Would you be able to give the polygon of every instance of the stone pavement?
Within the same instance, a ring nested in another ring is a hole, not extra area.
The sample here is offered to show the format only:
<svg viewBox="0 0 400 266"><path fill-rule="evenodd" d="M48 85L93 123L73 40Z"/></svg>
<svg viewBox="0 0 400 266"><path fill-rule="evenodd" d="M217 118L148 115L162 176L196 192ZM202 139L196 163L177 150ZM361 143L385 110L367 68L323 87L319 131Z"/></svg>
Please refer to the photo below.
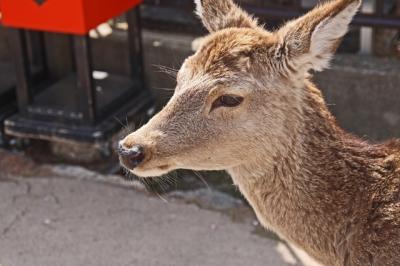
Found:
<svg viewBox="0 0 400 266"><path fill-rule="evenodd" d="M244 219L233 220L226 214L201 208L176 197L167 197L167 202L143 192L125 186L113 185L93 181L97 175L83 171L76 171L72 168L60 168L51 175L23 177L0 177L0 266L84 266L137 265L143 266L162 265L180 266L211 265L219 266L224 265L236 266L251 265L299 265L297 258L286 245L274 239L265 237L254 233L255 225ZM107 176L96 179L106 180Z"/></svg>

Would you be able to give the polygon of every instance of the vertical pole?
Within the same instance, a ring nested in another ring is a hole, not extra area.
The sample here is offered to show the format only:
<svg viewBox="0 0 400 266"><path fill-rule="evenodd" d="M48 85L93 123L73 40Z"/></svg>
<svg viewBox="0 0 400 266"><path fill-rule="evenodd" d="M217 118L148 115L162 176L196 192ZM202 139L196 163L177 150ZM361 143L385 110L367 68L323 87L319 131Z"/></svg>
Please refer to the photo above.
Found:
<svg viewBox="0 0 400 266"><path fill-rule="evenodd" d="M47 55L45 47L45 39L44 32L37 32L38 44L38 49L35 60L36 60L36 65L38 65L40 67L41 75L47 75L48 73L47 59Z"/></svg>
<svg viewBox="0 0 400 266"><path fill-rule="evenodd" d="M28 58L28 53L27 49L26 36L24 30L14 29L9 29L9 34L11 47L13 55L16 72L17 82L17 86L16 90L17 96L17 100L19 111L23 113L27 111L27 106L31 103L32 99L32 95L30 85L30 64Z"/></svg>
<svg viewBox="0 0 400 266"><path fill-rule="evenodd" d="M360 53L363 54L372 54L373 50L373 29L370 27L361 27L360 30ZM366 1L364 2L363 2L361 7L361 11L367 13L373 13L375 9L375 7L373 1ZM379 0L378 0L378 4L379 2Z"/></svg>
<svg viewBox="0 0 400 266"><path fill-rule="evenodd" d="M28 31L26 34L27 51L30 64L31 74L33 80L36 80L38 76L42 79L47 73L47 59L45 45L44 36L44 32L34 31Z"/></svg>
<svg viewBox="0 0 400 266"><path fill-rule="evenodd" d="M96 95L92 77L92 62L90 46L90 41L88 35L81 36L77 35L74 35L74 53L76 66L77 84L78 92L77 90L78 101L79 107L83 115L84 121L89 123L93 125L96 121Z"/></svg>
<svg viewBox="0 0 400 266"><path fill-rule="evenodd" d="M128 42L130 65L130 70L131 74L139 83L142 89L144 85L143 59L142 57L143 53L142 54L143 49L142 44L142 35L140 21L140 10L138 6L127 13L128 33Z"/></svg>
<svg viewBox="0 0 400 266"><path fill-rule="evenodd" d="M384 10L385 6L384 4L384 0L376 0L375 3L375 14L379 16L380 17L384 16ZM373 3L370 4L373 5Z"/></svg>

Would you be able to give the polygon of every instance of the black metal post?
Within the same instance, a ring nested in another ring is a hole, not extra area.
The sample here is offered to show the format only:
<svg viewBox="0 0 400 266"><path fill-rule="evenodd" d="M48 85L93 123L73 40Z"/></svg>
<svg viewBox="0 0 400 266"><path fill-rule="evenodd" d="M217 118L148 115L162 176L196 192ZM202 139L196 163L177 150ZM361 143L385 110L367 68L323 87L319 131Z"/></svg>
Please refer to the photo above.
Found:
<svg viewBox="0 0 400 266"><path fill-rule="evenodd" d="M76 67L76 71L78 86L78 90L77 95L80 108L83 115L83 120L93 125L96 121L96 112L97 108L96 104L96 94L93 81L92 74L92 65L90 45L90 41L88 35L83 36L75 35L74 38L74 52Z"/></svg>
<svg viewBox="0 0 400 266"><path fill-rule="evenodd" d="M28 106L32 100L32 94L30 86L31 80L30 69L30 64L28 58L27 45L26 40L26 36L24 30L14 29L10 29L9 32L10 41L15 65L17 81L17 88L16 88L18 108L19 108L20 112L26 112Z"/></svg>
<svg viewBox="0 0 400 266"><path fill-rule="evenodd" d="M47 58L44 37L44 32L34 31L26 31L27 44L27 48L30 64L30 68L32 71L32 79L34 79L33 75L34 76L38 76L42 79L47 73Z"/></svg>
<svg viewBox="0 0 400 266"><path fill-rule="evenodd" d="M136 80L140 82L140 87L143 88L144 86L144 77L143 66L142 49L143 51L142 42L142 35L140 21L140 9L137 7L127 12L128 34L128 42L129 56L130 62L131 74Z"/></svg>
<svg viewBox="0 0 400 266"><path fill-rule="evenodd" d="M378 0L376 1L375 2L375 14L380 17L383 17L384 15L384 0Z"/></svg>

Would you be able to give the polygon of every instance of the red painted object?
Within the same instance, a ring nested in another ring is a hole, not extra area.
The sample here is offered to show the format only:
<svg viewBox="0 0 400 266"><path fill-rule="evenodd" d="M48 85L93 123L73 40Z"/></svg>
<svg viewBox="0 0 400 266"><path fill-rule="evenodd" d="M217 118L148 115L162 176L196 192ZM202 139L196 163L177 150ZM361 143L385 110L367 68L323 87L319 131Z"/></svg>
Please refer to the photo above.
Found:
<svg viewBox="0 0 400 266"><path fill-rule="evenodd" d="M2 23L7 26L17 28L75 34L83 35L100 24L114 17L119 15L140 4L143 0L0 0L0 10L2 10Z"/></svg>
<svg viewBox="0 0 400 266"><path fill-rule="evenodd" d="M0 23L2 23L2 1L0 0Z"/></svg>

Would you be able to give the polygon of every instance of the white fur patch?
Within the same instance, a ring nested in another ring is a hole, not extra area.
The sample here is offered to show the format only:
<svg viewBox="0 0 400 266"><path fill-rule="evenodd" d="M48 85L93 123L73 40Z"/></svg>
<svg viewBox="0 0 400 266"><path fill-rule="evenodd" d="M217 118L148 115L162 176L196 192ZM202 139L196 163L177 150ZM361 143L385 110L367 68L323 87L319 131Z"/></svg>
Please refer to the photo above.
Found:
<svg viewBox="0 0 400 266"><path fill-rule="evenodd" d="M194 39L191 44L191 48L193 52L194 52L198 51L200 47L201 47L205 40L205 37L199 37L195 39Z"/></svg>
<svg viewBox="0 0 400 266"><path fill-rule="evenodd" d="M195 13L200 17L202 17L203 12L203 8L201 2L201 0L194 0L196 7Z"/></svg>

